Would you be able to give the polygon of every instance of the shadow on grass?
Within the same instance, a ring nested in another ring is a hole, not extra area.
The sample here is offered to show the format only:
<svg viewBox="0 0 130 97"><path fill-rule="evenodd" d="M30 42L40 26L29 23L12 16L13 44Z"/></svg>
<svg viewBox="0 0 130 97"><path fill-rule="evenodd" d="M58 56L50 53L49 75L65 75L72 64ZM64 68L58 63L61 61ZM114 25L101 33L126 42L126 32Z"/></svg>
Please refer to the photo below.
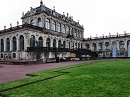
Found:
<svg viewBox="0 0 130 97"><path fill-rule="evenodd" d="M4 92L15 89L23 87L29 85L33 84L44 81L58 77L62 75L64 75L69 73L71 72L66 72L54 71L55 72L60 73L60 74L50 77L39 80L32 82L21 85L10 88L2 90L0 90L0 92ZM27 74L25 75L29 76L34 77L39 75ZM5 97L7 96L2 96L0 93L0 97Z"/></svg>
<svg viewBox="0 0 130 97"><path fill-rule="evenodd" d="M59 74L51 77L50 77L39 80L33 82L27 83L17 86L11 87L13 88L9 88L2 90L0 90L0 92L4 92L8 91L19 88L29 85L33 84L44 81L52 79L63 75L69 74L71 72L64 72L61 70L67 70L68 69L81 67L86 65L84 64L81 65L71 66L67 68L62 68L64 69L60 68L60 70L56 70L52 72L56 72ZM32 74L26 74L26 76L35 77L40 75ZM7 96L0 94L0 97L7 97Z"/></svg>

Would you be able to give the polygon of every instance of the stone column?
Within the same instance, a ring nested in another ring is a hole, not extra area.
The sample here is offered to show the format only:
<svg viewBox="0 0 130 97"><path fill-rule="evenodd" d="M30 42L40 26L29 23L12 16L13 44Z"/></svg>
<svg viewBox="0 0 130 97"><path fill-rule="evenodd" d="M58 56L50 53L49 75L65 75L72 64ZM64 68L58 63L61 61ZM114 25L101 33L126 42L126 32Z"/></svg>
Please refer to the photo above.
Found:
<svg viewBox="0 0 130 97"><path fill-rule="evenodd" d="M19 38L18 36L17 38L17 51L21 50L20 49Z"/></svg>
<svg viewBox="0 0 130 97"><path fill-rule="evenodd" d="M13 51L13 39L11 37L10 42L10 51Z"/></svg>
<svg viewBox="0 0 130 97"><path fill-rule="evenodd" d="M52 19L50 19L50 30L52 30Z"/></svg>
<svg viewBox="0 0 130 97"><path fill-rule="evenodd" d="M119 50L119 41L116 41L117 50Z"/></svg>
<svg viewBox="0 0 130 97"><path fill-rule="evenodd" d="M127 40L124 40L124 46L126 52L128 48L127 44Z"/></svg>
<svg viewBox="0 0 130 97"><path fill-rule="evenodd" d="M46 39L48 38L43 38L43 46L46 47Z"/></svg>
<svg viewBox="0 0 130 97"><path fill-rule="evenodd" d="M41 17L42 27L44 27L44 16Z"/></svg>
<svg viewBox="0 0 130 97"><path fill-rule="evenodd" d="M58 22L56 22L56 33L58 30Z"/></svg>
<svg viewBox="0 0 130 97"><path fill-rule="evenodd" d="M51 47L53 47L53 38L50 38L50 43L51 41L50 46Z"/></svg>
<svg viewBox="0 0 130 97"><path fill-rule="evenodd" d="M26 52L27 48L27 47L31 47L29 45L29 39L30 41L29 34L27 33L25 34L24 35L24 49Z"/></svg>
<svg viewBox="0 0 130 97"><path fill-rule="evenodd" d="M7 49L6 45L7 43L6 44L6 39L4 39L4 51L8 50Z"/></svg>

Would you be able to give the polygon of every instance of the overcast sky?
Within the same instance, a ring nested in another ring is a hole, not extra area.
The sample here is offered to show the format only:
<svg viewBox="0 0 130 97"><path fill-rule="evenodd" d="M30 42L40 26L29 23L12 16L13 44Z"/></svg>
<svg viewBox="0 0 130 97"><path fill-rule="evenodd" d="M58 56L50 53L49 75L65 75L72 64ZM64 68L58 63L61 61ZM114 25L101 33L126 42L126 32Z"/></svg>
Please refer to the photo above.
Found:
<svg viewBox="0 0 130 97"><path fill-rule="evenodd" d="M123 34L125 30L128 33L130 33L130 0L43 0L43 2L47 7L52 8L55 6L56 11L62 14L64 11L66 15L68 12L70 16L73 16L73 19L76 21L80 20L79 21L81 25L83 25L85 30L84 31L85 35L84 35L86 38L91 36L94 37L95 37L97 33L97 36L108 35L109 35L109 32L114 35L115 34L118 32L119 34ZM34 8L39 6L40 4L40 0L2 0L0 4L0 29L3 30L5 24L8 27L6 28L10 27L10 23L12 23L13 26L16 26L17 23L15 22L19 21L21 25L21 20L22 12L26 13L29 9L30 11L30 7L32 7Z"/></svg>

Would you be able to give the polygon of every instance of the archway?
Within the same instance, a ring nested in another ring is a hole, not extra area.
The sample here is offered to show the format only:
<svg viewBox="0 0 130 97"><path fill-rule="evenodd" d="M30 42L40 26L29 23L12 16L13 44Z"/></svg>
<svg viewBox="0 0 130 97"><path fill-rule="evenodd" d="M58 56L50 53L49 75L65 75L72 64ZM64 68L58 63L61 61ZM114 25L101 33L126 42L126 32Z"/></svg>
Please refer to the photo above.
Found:
<svg viewBox="0 0 130 97"><path fill-rule="evenodd" d="M117 48L115 40L113 43L112 41L112 57L117 57Z"/></svg>

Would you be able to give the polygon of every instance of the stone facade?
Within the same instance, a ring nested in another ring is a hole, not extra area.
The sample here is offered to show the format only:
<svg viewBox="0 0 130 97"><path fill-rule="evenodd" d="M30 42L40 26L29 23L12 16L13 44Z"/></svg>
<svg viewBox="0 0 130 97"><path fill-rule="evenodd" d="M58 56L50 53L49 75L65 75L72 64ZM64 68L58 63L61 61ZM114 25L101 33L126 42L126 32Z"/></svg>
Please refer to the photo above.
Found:
<svg viewBox="0 0 130 97"><path fill-rule="evenodd" d="M40 3L40 6L36 8L31 8L25 15L23 12L22 21L22 25L17 25L16 27L12 27L12 25L10 28L6 29L0 31L0 59L3 60L33 60L37 59L37 52L39 52L40 54L39 59L50 58L54 58L57 56L66 58L71 56L70 52L65 50L70 49L81 49L83 46L83 42L84 30L83 26L80 25L79 22L75 22L72 17L71 18L68 13L66 17L64 13L62 14L60 14L55 11L55 9L51 10L44 5L43 4L42 0ZM40 50L41 48L41 52L37 51ZM63 49L65 49L64 50L60 50ZM50 49L51 47L51 51Z"/></svg>
<svg viewBox="0 0 130 97"><path fill-rule="evenodd" d="M20 26L18 22L16 27L11 27L7 29L4 27L5 29L0 31L0 59L3 60L30 60L43 59L56 58L57 56L61 58L69 58L73 56L76 57L75 53L80 57L84 57L93 55L95 54L91 52L95 52L100 58L105 57L105 58L116 57L130 57L130 34L125 33L124 35L112 35L92 38L84 38L84 30L83 26L80 25L79 22L74 21L72 17L67 12L67 15L63 14L60 14L55 11L55 9L52 10L43 5L43 2L41 0L40 5L40 6L35 8L31 8L25 15L23 12L22 19L22 26L21 24Z"/></svg>
<svg viewBox="0 0 130 97"><path fill-rule="evenodd" d="M99 37L89 38L85 39L85 43L84 41L86 48L86 49L91 50L95 52L97 52L99 57L104 57L108 58L113 57L130 57L129 52L130 54L129 48L130 50L130 43L129 45L130 39L130 34L124 33L126 34L112 35Z"/></svg>

